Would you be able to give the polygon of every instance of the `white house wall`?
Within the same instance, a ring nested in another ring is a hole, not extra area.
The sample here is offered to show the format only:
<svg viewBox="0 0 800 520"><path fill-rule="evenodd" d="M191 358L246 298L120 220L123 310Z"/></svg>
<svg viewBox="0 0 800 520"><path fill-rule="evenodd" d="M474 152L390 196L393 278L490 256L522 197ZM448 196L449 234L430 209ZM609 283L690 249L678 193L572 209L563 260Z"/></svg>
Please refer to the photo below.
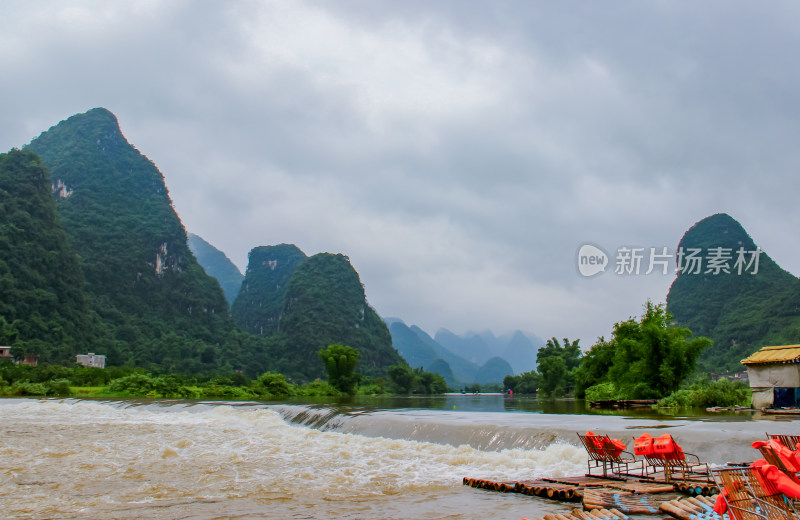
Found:
<svg viewBox="0 0 800 520"><path fill-rule="evenodd" d="M751 396L752 402L751 406L756 409L765 408L770 408L773 404L774 396L772 387L764 389L751 388Z"/></svg>
<svg viewBox="0 0 800 520"><path fill-rule="evenodd" d="M796 364L778 364L774 365L752 365L747 368L750 385L753 390L760 388L771 388L775 387L790 388L800 387L800 365Z"/></svg>

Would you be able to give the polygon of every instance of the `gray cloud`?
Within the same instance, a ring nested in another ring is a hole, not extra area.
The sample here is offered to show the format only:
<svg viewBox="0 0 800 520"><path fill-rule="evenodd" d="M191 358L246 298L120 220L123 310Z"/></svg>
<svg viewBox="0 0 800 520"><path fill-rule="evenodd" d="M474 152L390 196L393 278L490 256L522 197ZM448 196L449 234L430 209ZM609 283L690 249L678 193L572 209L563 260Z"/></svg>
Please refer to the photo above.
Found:
<svg viewBox="0 0 800 520"><path fill-rule="evenodd" d="M616 4L581 2L254 2L154 2L6 2L0 24L0 114L0 150L22 145L59 120L99 105L114 111L127 138L161 168L184 225L225 251L242 268L253 246L291 241L310 254L328 250L348 254L362 277L371 303L385 316L397 316L428 329L528 329L542 336L580 337L586 347L618 321L639 313L646 298L663 302L672 277L659 275L619 277L609 272L587 280L578 275L575 255L581 243L594 242L612 254L621 245L674 248L685 230L700 218L723 210L738 219L768 253L792 273L800 272L800 261L791 231L800 224L793 200L798 190L798 73L795 63L797 4L775 1L769 9L743 2L643 2Z"/></svg>

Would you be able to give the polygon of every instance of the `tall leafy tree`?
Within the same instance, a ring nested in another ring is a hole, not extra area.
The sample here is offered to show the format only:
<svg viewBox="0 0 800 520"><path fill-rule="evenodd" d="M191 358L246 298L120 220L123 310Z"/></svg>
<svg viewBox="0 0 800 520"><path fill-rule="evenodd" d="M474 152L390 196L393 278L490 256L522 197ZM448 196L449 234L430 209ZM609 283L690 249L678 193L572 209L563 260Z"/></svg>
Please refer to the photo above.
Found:
<svg viewBox="0 0 800 520"><path fill-rule="evenodd" d="M600 337L597 342L581 359L580 365L575 372L575 380L576 386L575 393L577 398L584 398L588 388L606 380L609 372L614 363L615 351L615 347L613 343L605 340L604 337Z"/></svg>
<svg viewBox="0 0 800 520"><path fill-rule="evenodd" d="M537 371L530 371L517 375L507 375L503 380L504 388L509 389L518 394L536 394L540 386L541 376Z"/></svg>
<svg viewBox="0 0 800 520"><path fill-rule="evenodd" d="M619 398L657 398L665 396L678 389L682 381L693 373L698 359L703 350L711 345L711 340L703 337L694 337L689 329L676 326L672 323L672 317L666 310L664 305L647 301L643 315L637 320L633 318L615 324L611 342L599 341L584 359L579 372L582 385L610 382L614 384ZM613 351L613 361L608 367L609 353ZM597 380L591 381L590 374L598 376ZM607 371L602 376L602 370L607 367Z"/></svg>
<svg viewBox="0 0 800 520"><path fill-rule="evenodd" d="M318 354L322 360L328 375L328 381L333 387L342 392L348 394L353 394L361 376L355 373L355 369L358 362L359 351L351 347L338 344L333 344L324 349L319 350Z"/></svg>
<svg viewBox="0 0 800 520"><path fill-rule="evenodd" d="M538 370L541 375L540 384L540 390L544 396L562 395L574 387L574 374L580 363L581 352L578 339L570 342L568 338L564 338L564 346L560 344L556 337L547 340L546 345L540 348L537 354Z"/></svg>

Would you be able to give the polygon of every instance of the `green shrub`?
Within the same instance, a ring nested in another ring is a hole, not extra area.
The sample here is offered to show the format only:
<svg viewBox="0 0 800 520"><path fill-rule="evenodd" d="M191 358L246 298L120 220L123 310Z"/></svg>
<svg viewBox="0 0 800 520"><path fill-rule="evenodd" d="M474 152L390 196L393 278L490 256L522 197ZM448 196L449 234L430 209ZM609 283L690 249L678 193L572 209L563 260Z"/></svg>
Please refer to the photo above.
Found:
<svg viewBox="0 0 800 520"><path fill-rule="evenodd" d="M150 376L138 373L133 374L116 379L110 382L109 389L113 392L121 392L128 393L132 395L139 395L143 396L154 390L153 389L153 381Z"/></svg>
<svg viewBox="0 0 800 520"><path fill-rule="evenodd" d="M693 383L689 389L679 390L659 401L658 406L663 407L728 407L740 405L745 406L749 405L751 397L750 390L746 384L739 382L732 382L727 379L723 378L715 382L703 381Z"/></svg>
<svg viewBox="0 0 800 520"><path fill-rule="evenodd" d="M46 396L48 389L46 385L42 383L33 383L26 381L24 382L17 382L12 385L10 391L10 395L27 396Z"/></svg>
<svg viewBox="0 0 800 520"><path fill-rule="evenodd" d="M299 388L300 395L309 396L338 396L342 394L340 392L326 381L316 380L318 381L313 381L304 385Z"/></svg>
<svg viewBox="0 0 800 520"><path fill-rule="evenodd" d="M592 401L611 400L617 398L617 390L614 384L610 382L605 382L597 384L586 389L585 400Z"/></svg>
<svg viewBox="0 0 800 520"><path fill-rule="evenodd" d="M260 376L253 384L252 388L255 393L262 397L285 396L291 396L296 395L297 391L296 386L286 381L284 374L270 372L266 372Z"/></svg>
<svg viewBox="0 0 800 520"><path fill-rule="evenodd" d="M69 396L71 392L70 388L71 384L70 380L62 378L43 383L47 390L47 395L64 396Z"/></svg>

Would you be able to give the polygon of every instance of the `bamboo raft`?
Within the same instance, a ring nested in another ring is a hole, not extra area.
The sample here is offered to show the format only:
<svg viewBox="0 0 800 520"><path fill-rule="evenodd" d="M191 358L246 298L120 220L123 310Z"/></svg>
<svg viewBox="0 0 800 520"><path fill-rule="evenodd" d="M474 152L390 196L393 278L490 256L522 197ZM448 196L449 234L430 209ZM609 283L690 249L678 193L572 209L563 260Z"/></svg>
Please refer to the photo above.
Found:
<svg viewBox="0 0 800 520"><path fill-rule="evenodd" d="M665 502L660 505L660 511L680 520L724 520L721 516L713 510L715 498L705 497L688 497ZM596 508L589 510L574 509L568 514L548 514L536 520L629 520L628 516L623 512L617 509Z"/></svg>
<svg viewBox="0 0 800 520"><path fill-rule="evenodd" d="M666 513L681 520L717 520L713 511L713 500L707 496L719 493L714 483L685 481L674 483L645 479L606 478L591 476L577 477L547 478L535 480L511 481L496 481L464 477L463 484L476 488L509 493L517 493L564 502L582 502L584 511L615 511L620 515L654 515ZM577 520L561 514L566 518L555 518L555 520Z"/></svg>
<svg viewBox="0 0 800 520"><path fill-rule="evenodd" d="M575 485L556 483L543 480L510 481L504 482L499 482L482 479L465 478L463 480L463 484L476 488L511 493L517 493L566 502L578 502L582 500L583 496L582 490L579 486Z"/></svg>
<svg viewBox="0 0 800 520"><path fill-rule="evenodd" d="M666 501L675 500L680 496L676 493L641 494L628 491L610 490L604 489L588 489L584 490L583 504L584 510L602 510L611 507L626 514L647 515L661 514L660 506Z"/></svg>
<svg viewBox="0 0 800 520"><path fill-rule="evenodd" d="M664 512L680 520L722 520L722 516L713 511L715 497L698 496L686 498L665 502L661 504L660 509Z"/></svg>
<svg viewBox="0 0 800 520"><path fill-rule="evenodd" d="M536 520L627 520L629 517L615 509L605 510L606 509L600 510L584 511L579 509L573 509L570 513L565 515L561 514L548 514Z"/></svg>

